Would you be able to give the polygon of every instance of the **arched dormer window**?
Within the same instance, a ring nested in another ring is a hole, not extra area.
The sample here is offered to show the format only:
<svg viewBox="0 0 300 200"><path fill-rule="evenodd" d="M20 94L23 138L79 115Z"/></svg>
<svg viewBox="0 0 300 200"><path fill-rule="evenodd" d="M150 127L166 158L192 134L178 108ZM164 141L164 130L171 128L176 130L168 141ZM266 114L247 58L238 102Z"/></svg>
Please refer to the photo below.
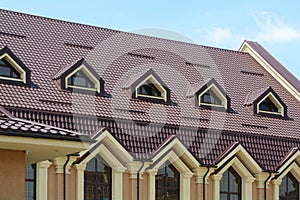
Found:
<svg viewBox="0 0 300 200"><path fill-rule="evenodd" d="M270 87L267 88L249 93L247 97L245 102L245 106L253 106L254 114L262 115L266 116L275 117L287 117L287 107L284 102L280 99L279 95Z"/></svg>
<svg viewBox="0 0 300 200"><path fill-rule="evenodd" d="M166 85L152 69L151 69L146 72L139 74L129 78L125 84L123 88L130 97L134 99L139 99L149 101L166 103L170 103L170 90Z"/></svg>
<svg viewBox="0 0 300 200"><path fill-rule="evenodd" d="M191 85L186 96L187 98L194 99L195 105L196 107L200 107L208 109L217 109L225 110L229 111L230 107L230 99L222 88L215 80L216 79L211 79L211 80L205 83Z"/></svg>
<svg viewBox="0 0 300 200"><path fill-rule="evenodd" d="M53 78L56 82L59 87L64 90L68 90L73 91L86 93L90 92L94 93L98 95L103 95L104 93L104 82L91 66L83 59L79 60L75 64L64 68L59 71Z"/></svg>
<svg viewBox="0 0 300 200"><path fill-rule="evenodd" d="M4 48L0 50L0 82L22 85L29 85L30 83L30 71L12 52L8 47L4 47Z"/></svg>

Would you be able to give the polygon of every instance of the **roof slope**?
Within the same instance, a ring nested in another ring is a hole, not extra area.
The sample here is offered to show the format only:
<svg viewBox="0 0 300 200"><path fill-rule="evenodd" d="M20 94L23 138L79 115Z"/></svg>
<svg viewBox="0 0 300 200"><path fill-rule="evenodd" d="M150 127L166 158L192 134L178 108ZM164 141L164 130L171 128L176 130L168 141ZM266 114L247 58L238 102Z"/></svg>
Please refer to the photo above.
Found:
<svg viewBox="0 0 300 200"><path fill-rule="evenodd" d="M0 10L0 49L7 45L31 71L31 87L27 87L5 84L0 84L0 105L10 109L19 117L47 123L56 126L87 133L91 133L103 126L110 128L121 143L133 152L150 153L160 146L162 142L172 134L182 133L181 140L187 142L190 150L197 155L200 147L207 144L205 139L209 134L204 134L200 137L195 135L194 129L209 130L221 130L225 134L213 143L214 150L204 159L208 162L212 162L232 143L238 141L245 141L248 145L244 145L250 153L256 155L256 159L263 163L271 155L272 159L281 159L290 148L299 146L300 132L300 109L299 102L273 77L247 53L216 48L151 37L62 21L8 11ZM83 58L87 61L105 82L105 90L111 97L104 97L59 90L52 79L54 75L63 68ZM130 77L152 68L171 90L171 100L175 104L169 105L130 99L122 89ZM185 97L190 87L197 85L211 78L215 79L226 92L231 99L232 113L197 108ZM249 107L243 105L249 93L270 87L271 86L288 107L288 120L255 116ZM283 151L262 150L269 139L272 147L283 145ZM121 123L125 120L134 123L133 128ZM145 130L140 132L140 122L146 123ZM169 127L178 127L180 131L163 129ZM276 160L269 166L276 166ZM110 119L110 123L103 120ZM186 134L185 130L192 130ZM294 138L292 140L283 138ZM115 130L117 126L120 130Z"/></svg>

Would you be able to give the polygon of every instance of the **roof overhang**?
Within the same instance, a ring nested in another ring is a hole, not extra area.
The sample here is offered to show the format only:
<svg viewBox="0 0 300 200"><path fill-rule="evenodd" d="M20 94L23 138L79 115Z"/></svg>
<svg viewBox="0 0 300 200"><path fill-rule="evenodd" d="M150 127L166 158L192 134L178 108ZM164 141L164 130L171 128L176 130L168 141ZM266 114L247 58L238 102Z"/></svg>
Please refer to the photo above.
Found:
<svg viewBox="0 0 300 200"><path fill-rule="evenodd" d="M73 141L54 139L40 138L26 137L18 136L0 135L0 148L3 149L22 151L26 154L25 163L27 164L31 163L35 163L46 160L50 160L54 158L64 156L73 153L81 151L86 149L87 143L80 141Z"/></svg>

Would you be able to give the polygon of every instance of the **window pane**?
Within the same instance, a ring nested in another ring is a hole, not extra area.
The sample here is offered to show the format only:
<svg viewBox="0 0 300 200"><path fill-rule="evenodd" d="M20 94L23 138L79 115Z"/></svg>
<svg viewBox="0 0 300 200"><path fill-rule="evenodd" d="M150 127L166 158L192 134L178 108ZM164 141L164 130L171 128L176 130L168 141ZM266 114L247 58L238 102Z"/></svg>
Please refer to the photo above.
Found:
<svg viewBox="0 0 300 200"><path fill-rule="evenodd" d="M201 103L211 104L218 105L222 105L222 101L220 99L212 90L209 90L205 92L201 97Z"/></svg>
<svg viewBox="0 0 300 200"><path fill-rule="evenodd" d="M1 59L0 62L0 76L7 77L16 78L20 78L20 72L19 74L16 70L10 63L3 59Z"/></svg>
<svg viewBox="0 0 300 200"><path fill-rule="evenodd" d="M71 76L68 80L68 85L83 87L90 88L95 88L95 84L82 72L81 71L77 71L76 73Z"/></svg>
<svg viewBox="0 0 300 200"><path fill-rule="evenodd" d="M292 200L296 199L295 200L299 199L299 184L297 180L295 178L291 173L288 173L284 178L283 176L282 182L280 186L279 191L280 200L284 200L288 199Z"/></svg>
<svg viewBox="0 0 300 200"><path fill-rule="evenodd" d="M275 105L270 99L271 98L267 98L259 105L259 109L264 111L273 112L278 112L278 109Z"/></svg>
<svg viewBox="0 0 300 200"><path fill-rule="evenodd" d="M101 159L94 158L90 160L90 161L87 165L86 170L84 176L84 194L85 200L110 200L111 198L111 168L106 166L101 160Z"/></svg>
<svg viewBox="0 0 300 200"><path fill-rule="evenodd" d="M166 200L178 200L179 198L179 173L171 164L167 164L165 163L158 171L155 179L155 187L156 189L155 194L156 200L161 200L159 199Z"/></svg>
<svg viewBox="0 0 300 200"><path fill-rule="evenodd" d="M226 194L221 194L220 196L220 200L228 200L228 195Z"/></svg>
<svg viewBox="0 0 300 200"><path fill-rule="evenodd" d="M241 197L241 177L236 173L232 167L229 168L229 169L224 172L222 178L220 182L220 195L221 199L228 200L228 198L231 200L231 199L235 199L239 200Z"/></svg>
<svg viewBox="0 0 300 200"><path fill-rule="evenodd" d="M143 85L138 88L138 94L146 95L150 96L161 97L162 95L161 93L154 84L149 81L146 81Z"/></svg>
<svg viewBox="0 0 300 200"><path fill-rule="evenodd" d="M35 164L33 165L30 164L25 166L25 192L24 197L25 195L25 200L35 200L35 191L36 173L36 168Z"/></svg>

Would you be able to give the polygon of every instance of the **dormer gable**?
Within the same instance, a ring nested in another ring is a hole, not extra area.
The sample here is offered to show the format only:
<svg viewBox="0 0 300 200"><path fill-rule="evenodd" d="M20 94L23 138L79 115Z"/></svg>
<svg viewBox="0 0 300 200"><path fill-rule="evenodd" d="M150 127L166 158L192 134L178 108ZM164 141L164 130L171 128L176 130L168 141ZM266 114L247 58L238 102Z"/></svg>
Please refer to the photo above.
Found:
<svg viewBox="0 0 300 200"><path fill-rule="evenodd" d="M254 114L266 116L277 117L282 117L286 118L287 116L287 108L286 104L282 101L278 94L271 88L273 87L269 87L249 93L247 97L245 102L245 106L253 106L253 110Z"/></svg>
<svg viewBox="0 0 300 200"><path fill-rule="evenodd" d="M129 96L133 99L138 99L148 101L158 102L165 103L170 103L170 90L162 80L155 72L153 69L149 69L148 71L138 74L129 78L123 87L123 88Z"/></svg>
<svg viewBox="0 0 300 200"><path fill-rule="evenodd" d="M26 85L26 86L30 85L30 78L31 72L25 65L8 47L4 47L4 48L0 50L0 82L21 85Z"/></svg>
<svg viewBox="0 0 300 200"><path fill-rule="evenodd" d="M53 78L56 82L56 83L62 90L66 90L80 92L88 93L90 92L94 92L98 95L103 95L104 93L104 82L103 80L97 73L84 59L81 59L74 64L61 69Z"/></svg>
<svg viewBox="0 0 300 200"><path fill-rule="evenodd" d="M214 78L213 78L208 81L203 83L194 84L189 87L186 97L192 100L192 103L197 107L205 108L207 109L222 110L229 111L230 109L230 99L229 97L224 90L218 83Z"/></svg>

